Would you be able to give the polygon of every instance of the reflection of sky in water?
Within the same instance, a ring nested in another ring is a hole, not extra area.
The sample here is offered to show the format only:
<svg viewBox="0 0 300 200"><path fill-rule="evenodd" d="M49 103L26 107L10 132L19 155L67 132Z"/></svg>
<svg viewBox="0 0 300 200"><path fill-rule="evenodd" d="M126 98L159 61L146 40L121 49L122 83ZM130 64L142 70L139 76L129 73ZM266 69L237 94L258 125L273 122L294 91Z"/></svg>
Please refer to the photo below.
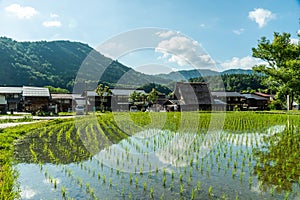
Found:
<svg viewBox="0 0 300 200"><path fill-rule="evenodd" d="M204 157L210 152L214 145L218 140L219 136L219 132L210 132L210 134L180 133L175 133L170 131L154 129L148 129L140 132L131 137L100 151L97 155L93 156L107 166L128 172L133 172L136 170L132 167L135 162L143 163L143 171L153 171L157 168L162 168L170 165L178 167L183 167L187 165L186 160L196 157L196 152L187 152L189 151L193 151L192 147L195 145L197 150L199 149L198 157ZM127 159L133 162L127 162L122 165L119 163L122 157Z"/></svg>
<svg viewBox="0 0 300 200"><path fill-rule="evenodd" d="M256 142L258 146L265 144L264 139L266 137L274 135L274 134L283 132L286 126L284 125L277 125L270 127L264 132L266 133L257 133L259 132L251 133L240 133L234 134L224 133L227 134L223 137L223 141L224 140L231 143L232 145L239 146L239 145L246 146L251 146L251 144L256 144Z"/></svg>
<svg viewBox="0 0 300 200"><path fill-rule="evenodd" d="M204 174L194 168L193 171L192 187L196 186L198 180L201 180L201 184L205 192L211 184L214 190L221 195L218 189L229 194L235 195L235 191L240 191L245 197L254 199L259 197L267 197L261 195L268 195L261 190L259 181L254 176L251 188L248 187L248 183L249 172L247 166L244 170L244 184L241 184L238 177L235 179L231 178L232 162L230 168L226 168L229 156L228 150L226 158L219 157L221 166L221 171L217 171L216 163L214 168L210 163L214 160L218 147L221 150L220 155L233 144L233 161L235 158L236 152L242 149L245 153L246 149L252 150L251 141L255 144L256 141L263 142L263 137L272 135L283 131L286 126L274 126L269 128L263 133L241 133L237 134L217 131L207 135L187 133L176 133L168 131L155 130L151 130L138 133L136 136L128 138L101 151L91 159L80 163L73 163L66 165L59 165L47 164L40 166L36 164L19 164L15 166L20 173L18 180L20 182L21 194L21 199L61 199L61 186L66 187L67 194L75 199L86 199L90 196L86 193L85 184L89 183L95 190L96 195L101 199L120 199L120 193L124 186L127 196L130 190L134 197L143 198L143 188L135 189L135 177L139 177L139 188L146 181L148 185L148 190L152 186L160 192L165 191L165 197L171 199L178 198L179 185L178 178L183 169L187 168L187 174L189 174L190 168L190 160L199 161L199 168L202 159ZM167 174L167 184L169 187L170 181L170 174L175 172L175 193L163 188L161 184L162 172L161 170L156 177L155 172L149 175L140 176L140 167L142 166L145 173L150 170L155 170L157 165L162 166ZM123 171L133 173L133 187L128 183L129 173L122 173ZM241 172L240 165L238 164L236 175L237 177ZM205 176L207 167L211 169L209 177ZM82 181L83 187L80 188L77 181L79 177ZM104 185L102 180L104 173L106 176L106 182ZM239 154L238 161L240 163L242 158L243 154ZM112 179L113 186L109 187L109 179ZM55 190L53 183L56 179L57 188ZM116 169L120 170L120 175L116 175ZM184 180L187 181L188 175L184 174ZM101 179L97 179L99 172L101 175ZM275 199L280 199L283 197L278 195ZM299 195L294 195L295 199L299 199ZM183 158L178 160L178 154ZM117 165L117 158L119 158L119 165ZM136 173L134 173L135 166L137 166ZM152 168L148 169L151 162ZM248 147L246 147L246 141L248 141ZM139 159L139 165L137 165L137 159ZM104 166L100 167L102 161ZM71 173L70 177L68 174L69 170ZM111 169L112 165L116 168ZM128 161L126 151L129 157ZM195 145L196 151L193 150ZM255 165L255 161L251 164ZM122 163L124 160L124 167Z"/></svg>
<svg viewBox="0 0 300 200"><path fill-rule="evenodd" d="M21 192L20 196L21 194L21 199L33 199L36 194L36 193L37 192L32 189L28 187L23 187L25 188L21 188Z"/></svg>

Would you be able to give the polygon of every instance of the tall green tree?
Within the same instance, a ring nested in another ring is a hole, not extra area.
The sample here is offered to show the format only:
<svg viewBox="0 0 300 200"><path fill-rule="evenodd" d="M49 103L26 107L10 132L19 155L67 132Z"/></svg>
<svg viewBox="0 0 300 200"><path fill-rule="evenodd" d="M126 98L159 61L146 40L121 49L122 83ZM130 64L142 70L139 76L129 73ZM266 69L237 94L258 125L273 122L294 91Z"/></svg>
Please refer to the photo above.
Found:
<svg viewBox="0 0 300 200"><path fill-rule="evenodd" d="M284 101L289 94L290 98L290 108L295 97L299 96L300 92L300 43L296 44L291 42L291 34L285 33L280 34L275 32L274 35L273 42L263 37L259 40L257 48L252 48L253 57L259 58L265 61L267 63L258 66L254 66L253 69L256 71L261 72L267 75L266 82L271 89L277 91L277 96ZM300 38L300 35L297 36Z"/></svg>

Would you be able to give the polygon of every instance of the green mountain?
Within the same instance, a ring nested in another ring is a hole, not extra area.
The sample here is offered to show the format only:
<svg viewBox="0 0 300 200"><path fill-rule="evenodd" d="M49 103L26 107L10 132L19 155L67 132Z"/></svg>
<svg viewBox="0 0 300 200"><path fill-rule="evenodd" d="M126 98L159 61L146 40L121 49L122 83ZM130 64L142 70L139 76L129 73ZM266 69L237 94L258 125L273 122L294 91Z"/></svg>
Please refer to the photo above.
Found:
<svg viewBox="0 0 300 200"><path fill-rule="evenodd" d="M0 37L0 86L18 86L23 85L44 86L48 85L67 89L71 92L74 85L74 81L77 83L86 80L91 80L98 83L88 85L91 87L100 82L108 83L112 85L118 84L123 85L139 86L147 83L156 82L161 84L165 84L171 81L162 78L144 74L127 67L118 62L104 56L87 45L78 42L62 41L53 41L49 42L45 41L35 42L18 42L6 37ZM81 71L79 70L83 65L85 70ZM80 78L75 80L75 79L78 74ZM100 74L103 76L98 77Z"/></svg>
<svg viewBox="0 0 300 200"><path fill-rule="evenodd" d="M226 74L230 75L233 74L253 74L253 70L235 69L226 70L222 72L219 72L208 69L200 69L198 70L194 69L192 70L182 70L175 72L171 72L167 74L163 74L155 75L157 77L168 79L175 81L188 80L195 78L201 77L205 77L221 75Z"/></svg>
<svg viewBox="0 0 300 200"><path fill-rule="evenodd" d="M138 87L152 83L161 84L165 85L171 88L174 86L174 82L196 78L203 76L213 76L221 74L212 70L207 69L195 70L184 70L176 72L172 72L167 74L149 75L138 72L118 62L104 56L86 44L77 42L63 41L56 41L22 42L18 42L9 38L4 37L0 37L0 86L19 86L23 85L42 86L52 86L67 89L72 92L74 87L79 92L85 88L84 80L90 80L88 84L89 89L95 89L99 82L107 84L111 86L132 87ZM252 70L233 69L220 72L222 74L252 74Z"/></svg>
<svg viewBox="0 0 300 200"><path fill-rule="evenodd" d="M229 74L227 75L236 74L246 74L250 75L253 74L253 71L248 69L249 70L241 69L228 69L230 70L226 70L220 73L223 74Z"/></svg>
<svg viewBox="0 0 300 200"><path fill-rule="evenodd" d="M167 74L162 74L154 75L154 76L166 79L176 80L174 81L188 80L192 78L196 78L202 76L211 76L218 75L219 73L215 71L207 69L202 69L198 70L195 69L191 70L182 70L174 72L171 72Z"/></svg>

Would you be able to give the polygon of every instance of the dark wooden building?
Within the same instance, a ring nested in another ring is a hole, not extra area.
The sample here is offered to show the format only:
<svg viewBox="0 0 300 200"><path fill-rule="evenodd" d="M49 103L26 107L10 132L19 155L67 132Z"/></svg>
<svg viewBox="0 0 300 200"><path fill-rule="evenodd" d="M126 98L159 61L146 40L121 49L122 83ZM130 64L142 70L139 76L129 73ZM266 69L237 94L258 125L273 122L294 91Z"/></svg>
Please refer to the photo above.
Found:
<svg viewBox="0 0 300 200"><path fill-rule="evenodd" d="M225 92L221 91L223 92L212 92L211 94L215 100L219 100L226 103L226 110L230 111L237 110L235 109L241 110L243 109L243 105L245 101L245 97L241 94L236 92Z"/></svg>
<svg viewBox="0 0 300 200"><path fill-rule="evenodd" d="M254 94L242 94L244 95L246 100L245 105L245 107L249 110L264 110L268 109L268 104L269 98L267 98Z"/></svg>
<svg viewBox="0 0 300 200"><path fill-rule="evenodd" d="M10 111L18 111L22 110L22 102L21 104L22 98L22 94L23 88L21 87L0 87L0 95L3 96L4 96L6 105L2 105L2 108L3 112Z"/></svg>
<svg viewBox="0 0 300 200"><path fill-rule="evenodd" d="M132 103L130 101L130 94L134 92L139 92L143 94L146 94L144 90L136 89L118 88L114 88L116 89L112 89L111 108L114 111L127 111L129 110Z"/></svg>
<svg viewBox="0 0 300 200"><path fill-rule="evenodd" d="M58 112L68 112L72 110L72 94L53 94L52 92L51 97L51 102L52 106L56 106L57 113Z"/></svg>
<svg viewBox="0 0 300 200"><path fill-rule="evenodd" d="M177 82L175 86L174 96L174 100L178 100L180 111L188 111L207 110L211 110L212 106L214 103L207 83L201 82L194 82L190 83L186 82Z"/></svg>
<svg viewBox="0 0 300 200"><path fill-rule="evenodd" d="M23 90L22 95L24 107L25 111L30 112L36 112L40 110L45 111L49 110L48 109L49 104L50 100L50 94L48 88L37 87L33 87L23 86Z"/></svg>

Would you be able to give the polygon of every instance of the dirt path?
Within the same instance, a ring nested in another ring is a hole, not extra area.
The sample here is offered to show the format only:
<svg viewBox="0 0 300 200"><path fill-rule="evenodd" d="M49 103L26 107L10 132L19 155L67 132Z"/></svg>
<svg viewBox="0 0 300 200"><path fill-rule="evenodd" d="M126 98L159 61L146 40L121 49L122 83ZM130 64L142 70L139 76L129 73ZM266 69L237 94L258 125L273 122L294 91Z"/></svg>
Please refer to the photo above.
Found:
<svg viewBox="0 0 300 200"><path fill-rule="evenodd" d="M20 125L27 124L35 123L38 121L33 121L29 122L25 122L11 123L0 123L0 129L11 127Z"/></svg>
<svg viewBox="0 0 300 200"><path fill-rule="evenodd" d="M19 122L13 123L15 122L7 123L0 123L0 129L11 127L19 125L28 124L34 123L47 120L56 119L62 119L73 118L77 116L63 116L47 117L34 116L32 117L33 121L27 122ZM0 120L4 120L9 119L15 120L24 118L24 116L15 116L9 115L11 116L0 116Z"/></svg>
<svg viewBox="0 0 300 200"><path fill-rule="evenodd" d="M73 118L77 116L44 116L46 117L38 116L29 116L28 114L28 117L32 117L33 120L43 120L58 119L62 119ZM16 116L10 115L8 116L0 116L0 120L9 119L21 119L25 117L25 115L23 116Z"/></svg>

